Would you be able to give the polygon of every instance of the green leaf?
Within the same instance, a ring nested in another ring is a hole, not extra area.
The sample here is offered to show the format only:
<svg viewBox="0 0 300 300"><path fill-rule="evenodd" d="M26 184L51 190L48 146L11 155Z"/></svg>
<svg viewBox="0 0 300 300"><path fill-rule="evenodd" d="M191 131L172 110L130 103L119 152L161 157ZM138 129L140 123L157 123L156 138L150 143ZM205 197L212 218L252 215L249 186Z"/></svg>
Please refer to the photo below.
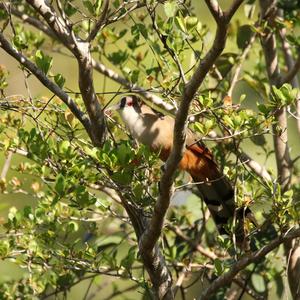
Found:
<svg viewBox="0 0 300 300"><path fill-rule="evenodd" d="M222 263L220 259L215 259L214 262L215 270L217 274L217 275L221 275L223 272L223 267Z"/></svg>
<svg viewBox="0 0 300 300"><path fill-rule="evenodd" d="M31 252L35 252L33 253L37 252L38 248L38 245L36 241L34 240L30 240L30 241L27 246L30 251Z"/></svg>
<svg viewBox="0 0 300 300"><path fill-rule="evenodd" d="M5 258L9 253L10 246L8 241L6 240L0 240L0 258Z"/></svg>
<svg viewBox="0 0 300 300"><path fill-rule="evenodd" d="M285 192L284 191L283 197L288 199L293 197L293 190L289 190Z"/></svg>
<svg viewBox="0 0 300 300"><path fill-rule="evenodd" d="M175 17L175 23L176 25L182 32L186 32L186 30L183 18L181 17Z"/></svg>
<svg viewBox="0 0 300 300"><path fill-rule="evenodd" d="M78 223L74 221L70 221L68 224L68 230L72 232L77 232L79 228Z"/></svg>
<svg viewBox="0 0 300 300"><path fill-rule="evenodd" d="M130 161L134 154L131 148L128 144L124 143L122 143L117 149L117 156L119 161L122 165L126 165Z"/></svg>
<svg viewBox="0 0 300 300"><path fill-rule="evenodd" d="M119 0L115 0L113 3L114 7L117 8L120 6L120 1Z"/></svg>
<svg viewBox="0 0 300 300"><path fill-rule="evenodd" d="M90 2L92 1L85 0L87 1L83 1L83 4L88 10L91 14L94 14L94 7L92 3Z"/></svg>
<svg viewBox="0 0 300 300"><path fill-rule="evenodd" d="M61 88L63 87L65 82L65 78L60 74L56 74L54 77L54 80L57 85Z"/></svg>
<svg viewBox="0 0 300 300"><path fill-rule="evenodd" d="M223 119L224 119L224 122L232 128L236 127L235 126L235 125L231 117L232 116L226 115L225 115Z"/></svg>
<svg viewBox="0 0 300 300"><path fill-rule="evenodd" d="M23 32L19 34L16 34L13 39L13 43L15 47L19 50L27 49L28 47L28 42L27 44L26 38Z"/></svg>
<svg viewBox="0 0 300 300"><path fill-rule="evenodd" d="M111 176L113 180L114 180L119 183L123 185L127 185L131 183L132 181L133 171L131 170L126 170L124 169L120 171L115 173Z"/></svg>
<svg viewBox="0 0 300 300"><path fill-rule="evenodd" d="M120 51L110 53L108 56L108 59L115 65L119 65L123 63L127 60L128 56L129 56L126 50L125 51L119 50Z"/></svg>
<svg viewBox="0 0 300 300"><path fill-rule="evenodd" d="M262 104L257 104L258 110L264 114L265 115L267 115L270 111L270 110L266 105Z"/></svg>
<svg viewBox="0 0 300 300"><path fill-rule="evenodd" d="M250 40L254 33L253 34L252 27L249 25L243 25L238 28L237 37L237 46L241 49L245 49L248 45L250 41Z"/></svg>
<svg viewBox="0 0 300 300"><path fill-rule="evenodd" d="M57 282L58 286L63 287L68 286L73 282L73 278L72 274L68 273L67 274L61 275L57 280Z"/></svg>
<svg viewBox="0 0 300 300"><path fill-rule="evenodd" d="M281 90L275 86L272 86L272 91L276 98L276 100L279 100L276 102L280 102L279 103L284 101L285 99L285 97Z"/></svg>
<svg viewBox="0 0 300 300"><path fill-rule="evenodd" d="M75 14L78 10L75 8L77 7L75 7L69 3L69 1L64 2L66 3L65 6L64 10L67 16L69 17Z"/></svg>
<svg viewBox="0 0 300 300"><path fill-rule="evenodd" d="M107 153L103 152L105 153L101 153L101 161L105 164L109 166L112 166L112 161L110 157Z"/></svg>
<svg viewBox="0 0 300 300"><path fill-rule="evenodd" d="M251 277L251 280L254 287L257 292L262 293L266 290L266 287L264 279L261 275L257 274L254 273Z"/></svg>
<svg viewBox="0 0 300 300"><path fill-rule="evenodd" d="M94 7L96 16L98 16L99 15L102 4L102 0L96 0L95 3Z"/></svg>
<svg viewBox="0 0 300 300"><path fill-rule="evenodd" d="M133 188L133 192L135 196L135 200L136 198L138 202L141 198L143 194L144 188L144 186L140 183L138 182Z"/></svg>
<svg viewBox="0 0 300 300"><path fill-rule="evenodd" d="M84 152L88 155L97 160L99 160L100 154L100 152L98 148L96 147L91 148L87 147L84 147Z"/></svg>
<svg viewBox="0 0 300 300"><path fill-rule="evenodd" d="M283 278L282 274L276 274L275 279L274 277L276 284L276 293L279 299L282 299L283 298L284 286Z"/></svg>
<svg viewBox="0 0 300 300"><path fill-rule="evenodd" d="M264 135L254 135L256 136L251 136L251 138L250 138L253 143L259 146L261 146L265 145L267 141L266 140Z"/></svg>
<svg viewBox="0 0 300 300"><path fill-rule="evenodd" d="M164 10L167 17L170 18L175 16L177 9L177 5L176 1L169 1L164 4Z"/></svg>
<svg viewBox="0 0 300 300"><path fill-rule="evenodd" d="M187 30L189 31L196 27L198 23L198 18L196 17L188 16L185 21Z"/></svg>
<svg viewBox="0 0 300 300"><path fill-rule="evenodd" d="M194 130L200 132L202 134L204 134L205 130L204 125L198 122L195 122L194 125Z"/></svg>
<svg viewBox="0 0 300 300"><path fill-rule="evenodd" d="M208 132L214 125L214 121L210 119L209 119L205 121L205 127Z"/></svg>
<svg viewBox="0 0 300 300"><path fill-rule="evenodd" d="M41 50L37 50L35 56L35 61L38 67L41 69L44 74L47 74L50 69L51 68L53 59L49 56L45 55Z"/></svg>
<svg viewBox="0 0 300 300"><path fill-rule="evenodd" d="M121 262L121 266L123 266L129 273L131 270L131 268L136 259L136 246L134 246L130 248L127 255Z"/></svg>
<svg viewBox="0 0 300 300"><path fill-rule="evenodd" d="M205 96L200 96L199 98L199 102L202 104L203 108L207 108L211 107L213 103L213 99L209 97Z"/></svg>
<svg viewBox="0 0 300 300"><path fill-rule="evenodd" d="M131 31L132 35L139 37L140 34L142 34L142 35L146 40L148 37L148 33L147 29L145 25L141 23L137 23L132 26Z"/></svg>
<svg viewBox="0 0 300 300"><path fill-rule="evenodd" d="M56 178L55 184L55 188L54 186L56 192L61 196L65 195L64 194L66 185L64 176L61 174L59 174Z"/></svg>
<svg viewBox="0 0 300 300"><path fill-rule="evenodd" d="M67 140L63 141L58 144L58 151L63 154L66 154L68 150L69 150L71 145L69 141Z"/></svg>
<svg viewBox="0 0 300 300"><path fill-rule="evenodd" d="M239 99L239 103L242 103L246 98L247 97L246 94L241 94L240 98Z"/></svg>
<svg viewBox="0 0 300 300"><path fill-rule="evenodd" d="M130 75L131 83L137 83L139 78L140 71L138 70L133 70Z"/></svg>

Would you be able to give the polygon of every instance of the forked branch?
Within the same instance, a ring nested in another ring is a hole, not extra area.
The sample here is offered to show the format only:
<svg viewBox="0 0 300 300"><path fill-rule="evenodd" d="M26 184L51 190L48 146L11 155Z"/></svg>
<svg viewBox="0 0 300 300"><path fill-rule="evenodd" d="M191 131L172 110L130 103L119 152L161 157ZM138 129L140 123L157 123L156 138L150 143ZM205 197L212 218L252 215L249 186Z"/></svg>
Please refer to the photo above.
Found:
<svg viewBox="0 0 300 300"><path fill-rule="evenodd" d="M139 246L141 255L144 262L151 262L151 265L155 266L155 262L153 259L153 252L157 244L159 238L161 234L165 216L170 203L170 199L172 194L174 175L182 156L183 149L185 142L186 131L188 114L190 105L196 93L210 69L213 65L215 61L222 52L225 46L228 24L231 18L222 19L222 22L217 22L217 32L212 46L204 58L200 63L192 77L185 86L178 112L176 113L174 132L173 149L165 165L164 171L161 177L160 183L160 194L155 204L153 214L148 227L141 238ZM164 277L160 276L161 280L160 286L158 286L159 291L161 287L165 288L160 293L161 296L172 300L173 296L170 288L165 289L166 285L164 281ZM238 0L233 2L231 8L234 7L230 12L231 17L243 1ZM215 9L211 6L217 2L210 1L206 1L210 9ZM223 13L218 12L221 16Z"/></svg>
<svg viewBox="0 0 300 300"><path fill-rule="evenodd" d="M26 57L15 49L4 36L0 31L0 47L10 55L16 59L19 63L25 67L46 87L50 90L64 102L68 106L71 111L82 124L84 126L88 133L90 133L90 122L88 118L78 107L69 95L66 93L57 85L52 81L33 63Z"/></svg>
<svg viewBox="0 0 300 300"><path fill-rule="evenodd" d="M240 271L244 269L250 264L258 261L263 258L269 253L275 249L281 244L285 242L290 241L296 238L300 237L300 227L287 233L277 238L259 250L249 255L242 258L231 266L229 271L225 273L212 282L208 288L203 292L199 299L202 300L207 300L211 299L214 294L215 294L217 290L231 283L234 278Z"/></svg>
<svg viewBox="0 0 300 300"><path fill-rule="evenodd" d="M91 125L90 136L94 145L97 146L101 146L104 140L106 129L104 114L99 103L94 89L93 80L93 72L92 59L90 51L90 43L83 41L75 35L69 23L69 21L64 18L59 17L51 5L46 3L44 0L27 0L28 3L42 16L59 40L72 52L76 58L78 63L79 73L78 79L80 91L89 116L90 117Z"/></svg>

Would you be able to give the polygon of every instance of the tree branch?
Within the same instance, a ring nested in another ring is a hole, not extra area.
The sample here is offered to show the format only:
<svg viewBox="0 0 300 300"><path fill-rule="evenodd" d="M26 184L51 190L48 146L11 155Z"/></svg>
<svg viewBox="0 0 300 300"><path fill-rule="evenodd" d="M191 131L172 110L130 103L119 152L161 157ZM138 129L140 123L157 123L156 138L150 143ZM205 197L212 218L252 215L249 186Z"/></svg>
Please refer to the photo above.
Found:
<svg viewBox="0 0 300 300"><path fill-rule="evenodd" d="M205 0L206 4L215 20L217 24L221 21L224 15L224 14L221 8L216 0Z"/></svg>
<svg viewBox="0 0 300 300"><path fill-rule="evenodd" d="M10 166L11 162L12 155L13 153L12 151L8 151L7 156L5 159L4 165L1 172L0 177L0 181L3 180L5 180L6 176Z"/></svg>
<svg viewBox="0 0 300 300"><path fill-rule="evenodd" d="M158 96L144 89L144 88L132 83L112 70L108 68L103 64L94 60L93 59L92 63L95 70L107 77L127 88L132 92L139 94L146 100L151 104L153 103L158 106L163 108L165 110L170 113L174 113L177 111L176 110L173 105L169 104L164 101Z"/></svg>
<svg viewBox="0 0 300 300"><path fill-rule="evenodd" d="M281 82L280 84L292 82L295 77L299 71L300 67L300 53L298 53L298 57L296 61L297 62L293 62L293 65L288 66L289 71L288 72L281 80Z"/></svg>
<svg viewBox="0 0 300 300"><path fill-rule="evenodd" d="M282 45L282 48L285 59L286 64L289 72L288 73L297 65L294 61L294 60L290 46L286 38L286 29L282 28L279 32ZM297 99L296 104L296 119L298 132L300 135L300 99ZM294 88L299 88L299 81L296 75L294 78L290 80L291 84ZM300 56L299 54L297 62L298 60L299 62Z"/></svg>
<svg viewBox="0 0 300 300"><path fill-rule="evenodd" d="M275 33L271 31L272 25L277 14L276 0L260 0L260 3L262 18L268 22L268 26L266 26L263 34L261 37L261 42L264 54L269 81L270 85L280 86L282 79L279 68L276 44L276 38ZM282 107L275 112L275 117L277 124L273 125L273 131L276 133L273 138L274 144L277 167L277 172L278 180L282 187L283 191L288 190L292 174L291 169L291 159L289 153L288 140L287 125L286 108ZM280 132L278 132L277 126L280 126Z"/></svg>
<svg viewBox="0 0 300 300"><path fill-rule="evenodd" d="M92 59L89 47L91 47L89 43L83 42L80 47L80 50L82 54L77 58L79 71L78 82L79 80L79 86L83 100L87 109L91 122L91 130L92 140L95 146L100 146L103 144L105 136L106 128L104 113L100 106L97 96L94 90L93 81L93 76Z"/></svg>
<svg viewBox="0 0 300 300"><path fill-rule="evenodd" d="M296 63L293 62L292 55L287 42L283 42L283 50L289 70L286 76L284 78L280 73L276 50L276 37L274 32L270 30L270 29L275 17L281 12L276 10L276 0L260 0L261 11L263 18L267 19L268 25L265 27L264 34L261 39L267 68L270 85L274 85L279 86L287 81L292 81L293 85L297 84L295 76L300 66L300 57L299 55ZM293 165L290 157L288 143L286 107L283 107L276 112L275 117L277 124L280 128L280 132L277 131L276 124L272 126L275 133L274 138L274 145L277 167L277 174L282 191L283 192L290 188L290 184L292 175L292 169ZM299 246L293 245L293 240L287 240L284 244L286 257L287 255L289 285L293 299L299 299L299 287L297 283L299 278L300 255ZM281 30L281 38L283 38L285 32Z"/></svg>
<svg viewBox="0 0 300 300"><path fill-rule="evenodd" d="M0 31L0 47L13 57L22 65L27 68L30 72L34 74L37 79L46 87L50 90L64 102L69 108L74 115L75 115L85 128L90 135L90 121L86 115L80 110L75 103L68 94L67 94L57 85L53 82L34 64L29 60L22 54L12 47L10 43L5 39L4 35Z"/></svg>
<svg viewBox="0 0 300 300"><path fill-rule="evenodd" d="M86 40L87 42L91 42L96 36L99 31L100 31L102 27L105 23L105 21L107 14L109 5L109 1L107 0L105 0L103 6L103 10L99 19L96 23L94 27L90 33L87 39Z"/></svg>
<svg viewBox="0 0 300 300"><path fill-rule="evenodd" d="M291 241L286 243L285 244L285 253L287 260L287 272L288 276L289 284L293 297L296 299L300 297L300 291L299 282L298 278L300 277L300 245L295 242L297 241ZM295 64L290 46L286 38L286 29L282 28L279 32L281 40L283 53L288 70L287 74L283 80L284 81L293 70L295 70L297 64L300 60L300 56L298 53L298 58ZM290 80L293 88L299 89L299 81L296 75ZM300 117L300 100L297 98L296 106L297 116ZM300 135L300 119L296 119L298 132ZM282 11L279 11L279 13L282 17Z"/></svg>
<svg viewBox="0 0 300 300"><path fill-rule="evenodd" d="M158 96L148 91L141 87L131 83L126 79L104 65L103 64L92 59L92 64L95 70L114 81L129 89L132 92L140 94L145 100L149 102L148 104L154 103L156 105L162 108L166 111L172 114L176 112L174 106L164 101ZM268 181L272 180L270 175L265 168L255 161L246 153L241 153L240 157L241 161L249 166L251 170L255 172L259 176ZM30 17L22 17L23 14L12 8L12 13L26 22L31 25L42 31L52 38L56 38L52 30L40 21L34 18ZM138 7L141 7L141 4L138 4ZM299 105L300 108L300 101L298 101ZM0 4L0 6L4 4Z"/></svg>
<svg viewBox="0 0 300 300"><path fill-rule="evenodd" d="M248 166L254 173L267 182L272 182L272 178L271 176L265 167L261 165L250 157L244 152L241 152L237 154L240 161Z"/></svg>
<svg viewBox="0 0 300 300"><path fill-rule="evenodd" d="M234 278L233 281L235 283L239 286L240 289L238 290L242 290L244 289L253 299L258 300L264 300L265 298L265 297L258 294L255 290L248 287L247 284L245 287L245 281L240 278ZM240 299L239 297L238 299ZM240 295L239 296L240 298Z"/></svg>
<svg viewBox="0 0 300 300"><path fill-rule="evenodd" d="M300 245L296 243L292 243L297 241L289 241L285 243L285 251L287 259L287 271L289 284L291 292L292 296L293 294L293 299L297 300L300 299L300 284L299 280L300 264ZM298 242L299 244L299 240L298 238Z"/></svg>
<svg viewBox="0 0 300 300"><path fill-rule="evenodd" d="M173 105L165 102L158 96L146 90L142 87L133 84L123 77L121 76L111 69L108 68L103 64L92 59L92 65L95 70L105 76L127 88L132 92L139 94L147 101L151 104L153 103L158 106L162 108L168 112L172 114L176 112L176 110ZM50 28L42 22L32 17L25 15L21 12L16 9L11 9L12 14L21 19L32 26L43 32L51 38L57 39L57 37L51 28ZM0 3L0 8L4 7L4 5ZM137 7L142 7L139 3Z"/></svg>
<svg viewBox="0 0 300 300"><path fill-rule="evenodd" d="M104 114L101 108L94 90L93 81L93 76L92 59L90 51L90 44L81 40L80 38L76 37L73 31L68 26L68 22L58 16L52 7L43 0L26 0L30 5L37 10L57 36L62 43L73 53L77 60L79 69L79 74L78 78L80 91L91 122L90 133L91 140L95 146L99 146L103 145L106 129Z"/></svg>
<svg viewBox="0 0 300 300"><path fill-rule="evenodd" d="M92 59L92 64L95 70L114 81L129 89L132 92L140 94L145 99L151 103L153 103L158 106L161 107L168 112L172 113L176 112L174 106L164 101L158 96L152 93L147 91L143 88L131 83L123 77L119 75L114 71L108 68L104 65ZM42 31L49 36L53 38L57 38L53 32L50 28L40 21L36 19L23 14L15 9L11 9L11 12L16 16L20 18L29 24ZM271 180L271 177L264 167L259 164L255 161L248 155L245 153L241 153L241 161L248 165L256 174L266 180ZM0 4L0 7L4 5Z"/></svg>
<svg viewBox="0 0 300 300"><path fill-rule="evenodd" d="M54 39L58 39L57 38L53 31L45 24L39 20L28 15L16 9L11 6L10 9L11 14L12 14L20 19L25 23L27 23L34 27L43 32L50 37ZM5 9L5 5L2 3L0 3L0 9Z"/></svg>
<svg viewBox="0 0 300 300"><path fill-rule="evenodd" d="M241 72L242 66L257 36L257 34L253 34L249 41L248 45L245 47L240 57L233 76L232 77L229 89L228 88L227 95L232 98L232 94L235 87L238 81L239 76Z"/></svg>
<svg viewBox="0 0 300 300"><path fill-rule="evenodd" d="M156 202L151 220L140 240L139 247L143 261L151 264L155 269L155 263L153 260L153 251L157 246L157 242L161 234L165 215L169 206L173 187L174 174L181 159L186 136L187 120L190 105L198 89L212 66L225 47L228 24L230 17L225 21L219 22L214 42L211 48L201 62L190 80L185 86L179 109L176 115L174 131L173 148L169 157L165 165L164 171L161 177L159 185L160 187L160 194ZM165 287L170 286L163 281L159 284L164 284L164 290L159 287L159 290L163 292L162 297L165 295L169 300L173 298L169 287L166 291ZM213 4L209 0L208 3Z"/></svg>
<svg viewBox="0 0 300 300"><path fill-rule="evenodd" d="M43 0L26 0L28 4L29 4L42 16L59 40L77 57L80 53L76 44L77 42L72 31L68 27L63 19L57 15L54 9L48 4Z"/></svg>
<svg viewBox="0 0 300 300"><path fill-rule="evenodd" d="M288 71L288 72L282 80L282 83L290 82L293 87L295 88L299 88L299 81L296 73L299 71L300 52L298 50L297 55L298 56L296 62L295 62L291 49L290 45L286 37L286 28L281 28L279 32L280 37L282 45L282 49L287 67ZM300 103L298 99L297 104L297 111L300 118ZM300 122L298 122L298 130L300 134ZM282 16L282 11L280 10L278 15ZM291 79L292 75L290 75L294 73L296 74Z"/></svg>
<svg viewBox="0 0 300 300"><path fill-rule="evenodd" d="M233 17L233 16L244 0L235 0L230 7L224 14L226 19L229 20Z"/></svg>
<svg viewBox="0 0 300 300"><path fill-rule="evenodd" d="M211 299L214 294L221 288L231 283L234 278L240 271L244 269L250 264L256 262L264 257L270 252L276 248L281 244L296 238L300 237L300 228L290 231L282 236L281 236L270 242L259 250L249 255L242 258L231 266L229 271L225 273L212 282L206 290L202 294L199 299L202 300L207 300Z"/></svg>

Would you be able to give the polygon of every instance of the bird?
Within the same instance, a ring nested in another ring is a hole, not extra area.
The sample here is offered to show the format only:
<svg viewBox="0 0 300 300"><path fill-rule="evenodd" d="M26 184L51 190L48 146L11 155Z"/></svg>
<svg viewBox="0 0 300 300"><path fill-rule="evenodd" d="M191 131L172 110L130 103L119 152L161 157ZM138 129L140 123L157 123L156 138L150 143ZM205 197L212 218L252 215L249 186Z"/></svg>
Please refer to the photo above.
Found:
<svg viewBox="0 0 300 300"><path fill-rule="evenodd" d="M249 208L242 209L238 209L234 200L234 190L227 176L223 174L215 161L211 152L191 129L187 129L185 147L181 161L179 163L179 168L189 173L193 180L201 197L207 206L220 234L224 234L228 235L228 229L235 219L235 234L236 242L240 244L244 243L245 239L244 220L245 216L249 216L251 212ZM162 161L166 161L172 149L173 143L173 132L175 123L175 119L169 116L157 112L147 105L136 95L129 95L120 99L120 102L112 108L118 111L123 122L131 134L138 142L148 146L153 151L157 153Z"/></svg>

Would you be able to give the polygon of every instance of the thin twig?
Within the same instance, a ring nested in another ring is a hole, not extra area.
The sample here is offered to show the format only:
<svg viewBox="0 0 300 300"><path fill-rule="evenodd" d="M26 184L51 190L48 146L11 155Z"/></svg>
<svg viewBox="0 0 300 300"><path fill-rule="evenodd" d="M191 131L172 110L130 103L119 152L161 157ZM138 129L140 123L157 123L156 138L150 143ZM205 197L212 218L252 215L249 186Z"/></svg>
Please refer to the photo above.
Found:
<svg viewBox="0 0 300 300"><path fill-rule="evenodd" d="M78 81L82 97L90 119L90 127L88 132L92 141L95 146L100 146L103 144L106 132L106 127L104 115L94 90L93 81L93 76L92 59L90 49L90 44L81 40L74 32L71 27L67 18L60 18L52 7L43 0L27 0L28 3L43 17L60 41L73 53L77 60L79 68Z"/></svg>
<svg viewBox="0 0 300 300"><path fill-rule="evenodd" d="M8 151L7 155L5 159L5 160L0 176L0 180L4 180L5 179L11 163L11 160L13 152L12 151Z"/></svg>
<svg viewBox="0 0 300 300"><path fill-rule="evenodd" d="M181 229L177 226L173 226L170 224L168 224L167 227L172 230L175 234L181 238L186 242L194 249L203 255L207 257L213 261L214 260L219 257L216 254L208 249L203 248L200 244L196 243L195 242L195 241L191 239L183 233Z"/></svg>
<svg viewBox="0 0 300 300"><path fill-rule="evenodd" d="M253 34L248 44L243 51L241 56L240 57L239 62L236 68L230 84L230 88L228 90L227 95L232 98L232 94L237 82L238 82L238 78L240 74L242 67L243 63L245 60L256 38L256 34Z"/></svg>
<svg viewBox="0 0 300 300"><path fill-rule="evenodd" d="M120 295L122 295L137 288L139 286L135 284L135 285L130 286L122 290L118 290L113 292L113 293L106 297L101 300L109 300Z"/></svg>
<svg viewBox="0 0 300 300"><path fill-rule="evenodd" d="M298 56L297 60L294 63L294 65L290 67L288 72L285 76L281 78L281 80L279 84L280 85L284 83L288 83L292 81L295 77L299 71L300 67L300 52L299 51Z"/></svg>
<svg viewBox="0 0 300 300"><path fill-rule="evenodd" d="M208 288L203 292L199 299L202 300L207 300L211 299L214 294L222 287L228 285L241 270L245 269L248 265L257 261L265 257L269 253L275 249L281 244L287 241L300 237L300 228L291 230L287 233L281 236L270 242L265 246L253 253L242 258L231 266L229 271L225 273L212 282Z"/></svg>
<svg viewBox="0 0 300 300"><path fill-rule="evenodd" d="M86 40L87 42L91 42L93 40L104 25L106 23L106 19L108 11L109 4L109 0L105 0L103 4L103 9L101 15L99 19L96 23L94 27L90 33L87 39Z"/></svg>
<svg viewBox="0 0 300 300"><path fill-rule="evenodd" d="M70 96L66 93L57 85L53 82L34 64L22 54L20 53L14 48L11 45L0 31L0 47L13 57L22 65L28 69L28 70L34 74L39 81L56 95L69 107L71 111L78 119L86 129L89 134L90 131L90 122L88 118L77 106Z"/></svg>
<svg viewBox="0 0 300 300"><path fill-rule="evenodd" d="M56 39L57 38L53 31L47 25L36 18L30 16L16 9L11 6L10 5L10 10L11 14L17 17L23 21L25 23L27 23L43 32L48 36L54 39ZM4 9L5 8L5 4L4 3L0 3L0 9Z"/></svg>

